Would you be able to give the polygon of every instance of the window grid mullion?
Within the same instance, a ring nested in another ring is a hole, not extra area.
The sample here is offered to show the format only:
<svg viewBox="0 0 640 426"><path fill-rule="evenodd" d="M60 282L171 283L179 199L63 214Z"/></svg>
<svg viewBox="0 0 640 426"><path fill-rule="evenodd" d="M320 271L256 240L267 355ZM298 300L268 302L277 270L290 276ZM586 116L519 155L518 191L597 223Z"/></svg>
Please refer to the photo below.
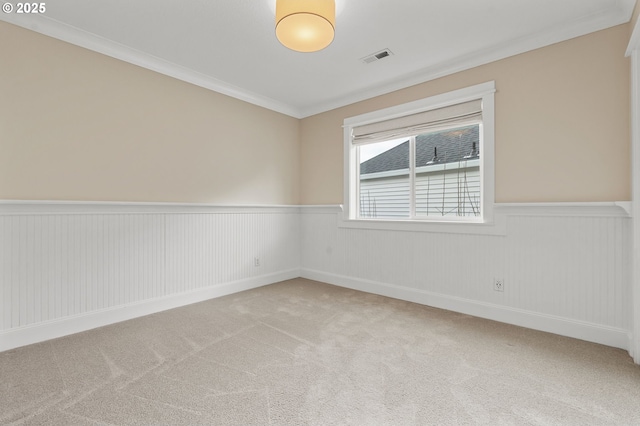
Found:
<svg viewBox="0 0 640 426"><path fill-rule="evenodd" d="M415 201L415 194L416 190L415 185L415 176L416 142L416 137L412 135L410 139L409 160L409 176L410 194L409 192L410 201L409 205L410 207L409 216L411 220L416 218L415 208L416 210Z"/></svg>
<svg viewBox="0 0 640 426"><path fill-rule="evenodd" d="M362 216L361 197L360 192L361 194L360 170L360 148L356 146L354 150L355 162L355 195L356 213L356 217L360 218Z"/></svg>

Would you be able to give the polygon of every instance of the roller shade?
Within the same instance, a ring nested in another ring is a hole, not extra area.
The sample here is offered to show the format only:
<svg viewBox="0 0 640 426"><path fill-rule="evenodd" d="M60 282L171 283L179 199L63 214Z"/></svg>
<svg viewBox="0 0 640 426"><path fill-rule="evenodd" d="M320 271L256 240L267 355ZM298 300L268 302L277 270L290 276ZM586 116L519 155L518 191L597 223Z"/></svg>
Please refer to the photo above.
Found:
<svg viewBox="0 0 640 426"><path fill-rule="evenodd" d="M352 144L361 144L399 138L414 135L457 125L462 125L472 121L480 120L482 116L482 100L478 100L462 103L387 120L368 124L352 128Z"/></svg>

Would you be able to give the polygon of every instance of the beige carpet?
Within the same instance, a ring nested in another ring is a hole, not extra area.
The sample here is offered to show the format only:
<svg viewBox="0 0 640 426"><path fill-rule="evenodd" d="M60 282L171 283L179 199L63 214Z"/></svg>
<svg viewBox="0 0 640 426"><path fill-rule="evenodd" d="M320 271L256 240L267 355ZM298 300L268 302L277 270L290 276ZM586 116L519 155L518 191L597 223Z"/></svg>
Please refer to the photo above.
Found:
<svg viewBox="0 0 640 426"><path fill-rule="evenodd" d="M621 425L640 424L640 371L625 351L301 279L297 279L18 349L0 353L0 424L92 425L97 424L214 424L263 425L346 424L369 425L456 424Z"/></svg>

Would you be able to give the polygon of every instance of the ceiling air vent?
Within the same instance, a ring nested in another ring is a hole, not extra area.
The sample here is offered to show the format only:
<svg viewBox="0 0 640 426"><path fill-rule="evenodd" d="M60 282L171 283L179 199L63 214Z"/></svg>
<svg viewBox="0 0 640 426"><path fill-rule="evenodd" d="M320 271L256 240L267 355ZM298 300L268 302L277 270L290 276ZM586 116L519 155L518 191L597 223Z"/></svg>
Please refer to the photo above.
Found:
<svg viewBox="0 0 640 426"><path fill-rule="evenodd" d="M361 59L362 63L368 64L388 57L394 54L388 49L383 50L367 56Z"/></svg>

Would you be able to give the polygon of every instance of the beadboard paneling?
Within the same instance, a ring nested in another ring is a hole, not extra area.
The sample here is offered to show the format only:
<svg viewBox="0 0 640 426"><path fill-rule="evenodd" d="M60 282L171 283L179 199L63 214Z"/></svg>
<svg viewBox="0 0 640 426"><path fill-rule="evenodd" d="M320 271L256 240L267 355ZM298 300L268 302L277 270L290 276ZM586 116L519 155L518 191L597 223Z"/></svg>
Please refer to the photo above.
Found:
<svg viewBox="0 0 640 426"><path fill-rule="evenodd" d="M299 209L295 207L220 207L134 204L86 203L5 203L0 206L0 350L70 333L149 313L158 307L163 309L298 276L300 260ZM129 308L125 316L120 311L125 307ZM38 326L49 333L37 332Z"/></svg>
<svg viewBox="0 0 640 426"><path fill-rule="evenodd" d="M264 274L297 268L299 264L299 213L295 211L287 214L253 214L237 213L220 215L196 214L176 214L166 217L166 293L171 294L194 290L217 284L236 281ZM255 258L259 259L260 266L255 266Z"/></svg>
<svg viewBox="0 0 640 426"><path fill-rule="evenodd" d="M434 232L412 232L388 230L360 229L337 226L341 209L303 209L301 221L303 240L302 273L305 277L418 302L615 346L627 348L632 316L630 279L631 251L631 220L622 208L614 205L600 206L591 204L559 207L526 206L495 208L506 224L504 235L492 235ZM493 291L494 278L505 279L504 293Z"/></svg>
<svg viewBox="0 0 640 426"><path fill-rule="evenodd" d="M164 230L162 216L121 214L105 215L55 215L0 216L0 232L2 268L0 276L3 290L3 321L0 329L16 328L143 300L163 295Z"/></svg>
<svg viewBox="0 0 640 426"><path fill-rule="evenodd" d="M627 212L616 204L560 205L496 205L496 218L501 232L470 233L442 231L426 232L362 229L341 226L339 206L273 207L251 207L117 203L71 203L5 202L0 205L0 351L11 348L294 277L302 276L335 284L628 349L632 322L631 287L631 221ZM493 291L493 278L504 278L505 292Z"/></svg>

